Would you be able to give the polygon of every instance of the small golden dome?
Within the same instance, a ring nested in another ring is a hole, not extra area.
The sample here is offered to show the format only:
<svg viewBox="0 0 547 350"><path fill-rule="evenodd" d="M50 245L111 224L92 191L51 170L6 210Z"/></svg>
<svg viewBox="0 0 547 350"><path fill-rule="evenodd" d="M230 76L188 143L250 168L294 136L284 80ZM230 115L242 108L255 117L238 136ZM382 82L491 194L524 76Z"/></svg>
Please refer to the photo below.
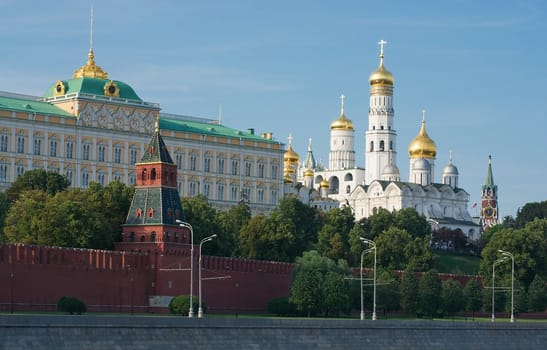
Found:
<svg viewBox="0 0 547 350"><path fill-rule="evenodd" d="M93 50L90 50L88 56L88 60L85 65L84 65L74 72L73 79L88 77L89 78L93 78L108 79L108 74L100 67L95 64Z"/></svg>
<svg viewBox="0 0 547 350"><path fill-rule="evenodd" d="M410 144L408 150L410 158L420 158L424 157L429 158L435 158L437 150L435 142L429 137L426 131L425 125L425 121L423 118L421 128L419 133Z"/></svg>
<svg viewBox="0 0 547 350"><path fill-rule="evenodd" d="M341 109L340 116L332 122L330 126L331 130L354 130L354 127L352 121L345 116L344 109L344 103L345 97L346 96L342 95L340 96L341 102Z"/></svg>
<svg viewBox="0 0 547 350"><path fill-rule="evenodd" d="M333 121L330 126L331 130L354 130L353 122L349 119L343 114L341 116Z"/></svg>
<svg viewBox="0 0 547 350"><path fill-rule="evenodd" d="M322 180L320 183L320 188L329 188L329 184L327 180Z"/></svg>
<svg viewBox="0 0 547 350"><path fill-rule="evenodd" d="M306 169L304 172L304 177L312 177L314 174L314 172L310 169Z"/></svg>
<svg viewBox="0 0 547 350"><path fill-rule="evenodd" d="M288 148L284 155L284 158L285 162L296 163L299 161L299 156L293 149L291 144L289 144Z"/></svg>

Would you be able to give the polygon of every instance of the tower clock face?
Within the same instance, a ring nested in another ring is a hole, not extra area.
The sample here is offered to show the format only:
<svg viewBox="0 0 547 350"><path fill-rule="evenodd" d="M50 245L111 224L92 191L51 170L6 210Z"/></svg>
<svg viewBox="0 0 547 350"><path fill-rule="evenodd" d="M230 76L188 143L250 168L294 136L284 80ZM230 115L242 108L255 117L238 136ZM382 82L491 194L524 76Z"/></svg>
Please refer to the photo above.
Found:
<svg viewBox="0 0 547 350"><path fill-rule="evenodd" d="M483 212L485 217L489 217L487 218L493 217L494 213L494 209L493 208L489 206L489 207L484 208L484 211Z"/></svg>

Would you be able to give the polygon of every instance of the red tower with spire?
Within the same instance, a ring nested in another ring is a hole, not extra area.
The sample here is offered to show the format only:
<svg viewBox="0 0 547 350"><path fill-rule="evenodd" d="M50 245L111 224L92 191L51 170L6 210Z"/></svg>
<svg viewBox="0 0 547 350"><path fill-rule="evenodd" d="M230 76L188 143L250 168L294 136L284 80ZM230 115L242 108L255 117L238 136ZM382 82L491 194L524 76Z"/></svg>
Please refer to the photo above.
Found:
<svg viewBox="0 0 547 350"><path fill-rule="evenodd" d="M176 220L183 220L183 211L177 187L177 169L167 149L159 130L159 123L156 119L155 129L149 144L136 168L137 175L135 191L125 225L122 229L122 242L116 244L116 250L133 251L164 251L169 244L172 248L181 247L190 243L190 235L188 229L177 224Z"/></svg>
<svg viewBox="0 0 547 350"><path fill-rule="evenodd" d="M491 156L489 156L487 175L485 183L482 187L481 206L481 224L483 231L485 231L498 223L498 212L497 187L494 183L492 172L491 160Z"/></svg>

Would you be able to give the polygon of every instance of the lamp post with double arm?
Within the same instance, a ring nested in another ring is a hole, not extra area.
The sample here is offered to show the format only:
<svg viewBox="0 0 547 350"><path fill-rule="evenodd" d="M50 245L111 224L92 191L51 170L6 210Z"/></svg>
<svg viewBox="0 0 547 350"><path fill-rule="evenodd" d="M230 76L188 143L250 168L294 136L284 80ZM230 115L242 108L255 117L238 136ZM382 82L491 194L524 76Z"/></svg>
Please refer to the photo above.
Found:
<svg viewBox="0 0 547 350"><path fill-rule="evenodd" d="M203 316L202 301L202 246L203 244L212 240L218 235L214 234L204 238L200 241L199 248L199 269L198 267L199 275L199 280L198 278L199 286L199 301L198 314L198 318L202 318Z"/></svg>
<svg viewBox="0 0 547 350"><path fill-rule="evenodd" d="M499 249L498 252L500 252L505 259L510 258L512 263L511 276L511 315L510 322L513 323L515 322L514 313L514 268L515 264L514 260L514 256L512 253Z"/></svg>
<svg viewBox="0 0 547 350"><path fill-rule="evenodd" d="M372 320L376 320L377 319L376 310L376 268L377 262L376 243L372 240L361 237L359 239L370 246L370 248L363 252L366 253L370 253L368 252L374 251L374 256L373 277L373 305ZM361 257L361 280L362 278L362 260L363 254ZM362 280L361 282L361 289L362 287Z"/></svg>
<svg viewBox="0 0 547 350"><path fill-rule="evenodd" d="M190 230L191 237L190 262L190 293L189 310L188 317L191 318L194 316L193 305L193 280L194 272L193 274L194 257L193 230L192 226L188 223L180 220L176 220L176 221L179 225L179 226L187 228Z"/></svg>

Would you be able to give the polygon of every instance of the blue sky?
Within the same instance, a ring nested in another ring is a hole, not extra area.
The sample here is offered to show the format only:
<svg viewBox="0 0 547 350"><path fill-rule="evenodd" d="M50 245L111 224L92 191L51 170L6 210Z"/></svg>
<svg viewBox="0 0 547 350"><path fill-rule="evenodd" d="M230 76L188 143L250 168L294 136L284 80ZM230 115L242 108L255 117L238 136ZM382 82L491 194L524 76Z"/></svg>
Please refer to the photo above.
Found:
<svg viewBox="0 0 547 350"><path fill-rule="evenodd" d="M470 204L480 201L480 192L486 176L488 155L492 155L494 181L498 185L501 215L515 215L518 208L528 202L547 200L546 172L547 124L546 120L547 88L547 3L541 0L488 1L466 0L438 1L297 1L241 1L137 1L95 0L93 41L96 63L109 73L109 77L130 84L144 101L159 103L164 112L216 118L221 104L223 124L240 129L254 128L257 133L272 132L277 140L285 142L291 132L295 150L304 158L309 137L317 159L328 161L329 125L340 113L340 94L346 95L345 112L355 125L357 165L364 166L364 136L368 116L369 74L378 67L379 39L386 39L385 66L395 75L395 129L397 133L397 162L404 181L408 176L408 145L419 131L422 109L426 110L427 130L437 145L437 181L452 149L454 163L460 171L460 184L470 195ZM90 1L38 1L0 0L0 90L39 95L58 80L70 78L75 70L85 62L89 48Z"/></svg>

